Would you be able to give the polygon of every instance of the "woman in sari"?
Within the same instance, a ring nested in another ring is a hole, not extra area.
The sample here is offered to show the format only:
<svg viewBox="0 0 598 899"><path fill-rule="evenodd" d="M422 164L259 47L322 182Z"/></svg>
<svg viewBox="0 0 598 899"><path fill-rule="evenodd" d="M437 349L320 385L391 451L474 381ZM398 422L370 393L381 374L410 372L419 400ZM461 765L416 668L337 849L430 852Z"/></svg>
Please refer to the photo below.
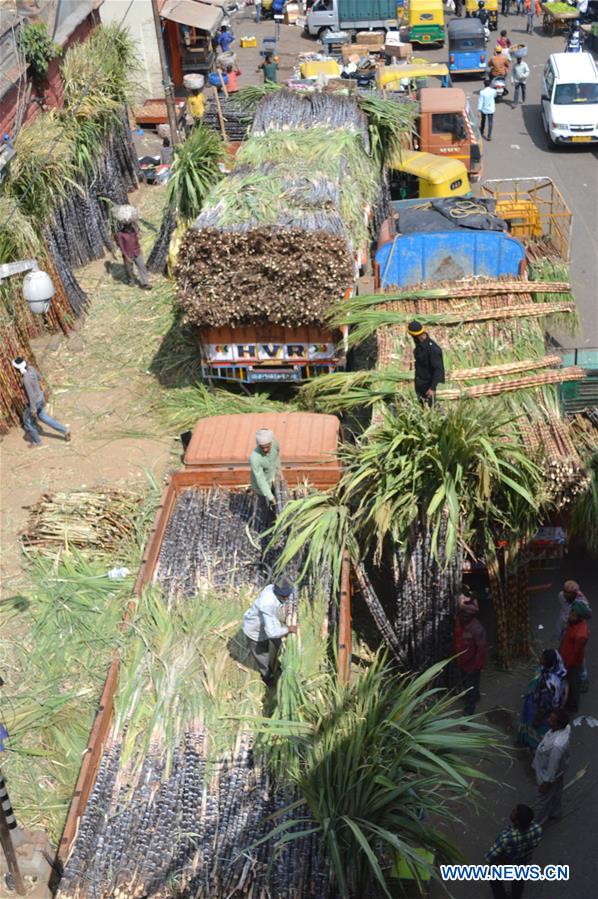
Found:
<svg viewBox="0 0 598 899"><path fill-rule="evenodd" d="M527 747L534 751L549 728L548 718L551 712L563 706L567 698L566 669L559 653L553 649L548 649L543 652L540 663L540 669L530 682L525 695L519 728L515 745Z"/></svg>

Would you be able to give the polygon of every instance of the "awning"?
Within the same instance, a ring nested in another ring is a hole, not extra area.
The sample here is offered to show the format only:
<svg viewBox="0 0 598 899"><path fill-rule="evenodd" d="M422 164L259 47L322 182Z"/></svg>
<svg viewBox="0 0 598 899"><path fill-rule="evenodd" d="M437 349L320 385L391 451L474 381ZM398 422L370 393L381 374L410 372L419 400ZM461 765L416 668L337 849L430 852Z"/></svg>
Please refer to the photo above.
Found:
<svg viewBox="0 0 598 899"><path fill-rule="evenodd" d="M161 18L213 33L219 26L223 19L223 13L219 7L207 5L196 0L166 0L160 11Z"/></svg>

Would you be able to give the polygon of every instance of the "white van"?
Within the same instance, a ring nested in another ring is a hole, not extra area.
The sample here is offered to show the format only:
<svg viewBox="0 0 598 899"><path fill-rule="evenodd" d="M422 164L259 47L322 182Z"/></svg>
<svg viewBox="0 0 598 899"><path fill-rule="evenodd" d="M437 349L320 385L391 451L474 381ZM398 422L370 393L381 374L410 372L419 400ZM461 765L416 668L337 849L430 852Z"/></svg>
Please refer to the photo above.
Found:
<svg viewBox="0 0 598 899"><path fill-rule="evenodd" d="M542 122L550 144L594 143L598 141L598 69L595 61L589 53L556 53L551 55L544 69L541 102Z"/></svg>

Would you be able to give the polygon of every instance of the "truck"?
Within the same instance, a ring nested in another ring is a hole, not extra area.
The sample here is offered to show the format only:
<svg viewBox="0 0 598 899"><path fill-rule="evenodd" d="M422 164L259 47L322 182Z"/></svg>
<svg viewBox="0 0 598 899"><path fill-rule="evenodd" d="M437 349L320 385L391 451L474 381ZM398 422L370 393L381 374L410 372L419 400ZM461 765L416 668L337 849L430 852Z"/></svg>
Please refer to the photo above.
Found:
<svg viewBox="0 0 598 899"><path fill-rule="evenodd" d="M341 332L334 332L322 326L286 327L264 322L264 326L224 327L201 327L198 332L200 353L200 365L202 377L209 382L218 381L232 381L250 384L265 382L299 382L324 374L345 369L346 351L341 342Z"/></svg>
<svg viewBox="0 0 598 899"><path fill-rule="evenodd" d="M375 258L375 282L377 291L390 291L425 282L450 281L472 276L495 278L503 276L522 277L526 268L526 252L521 242L503 231L493 230L474 230L464 227L450 226L448 220L446 231L439 225L438 230L425 230L422 219L422 230L417 230L417 218L409 233L397 233L387 221L380 232L379 243ZM391 204L401 217L402 206L400 202ZM418 210L411 209L410 214L417 216Z"/></svg>
<svg viewBox="0 0 598 899"><path fill-rule="evenodd" d="M182 469L171 474L158 506L154 522L150 530L134 590L137 597L148 584L156 583L160 560L160 553L168 527L172 524L178 500L189 490L209 491L216 486L231 494L245 490L250 482L248 458L255 445L255 430L265 427L272 429L279 442L281 451L281 470L288 487L308 482L318 489L327 490L339 481L341 470L337 450L341 435L340 423L336 416L310 413L245 414L217 416L198 420L186 449ZM81 820L97 777L114 714L114 701L118 685L120 665L119 657L116 653L100 696L98 708L71 801L58 852L59 859L65 864L79 831ZM201 522L193 521L192 525L186 524L181 542L190 555L194 526L201 527ZM338 635L350 646L350 630L348 634L341 618ZM348 595L348 573L345 565L341 586L344 596ZM123 626L128 624L136 600L132 599L125 615ZM231 571L232 560L226 556L222 563ZM348 665L346 647L343 643L344 665Z"/></svg>
<svg viewBox="0 0 598 899"><path fill-rule="evenodd" d="M321 40L326 33L343 31L354 37L359 31L376 30L389 30L397 26L397 5L396 0L317 0L307 14L304 28L304 32Z"/></svg>

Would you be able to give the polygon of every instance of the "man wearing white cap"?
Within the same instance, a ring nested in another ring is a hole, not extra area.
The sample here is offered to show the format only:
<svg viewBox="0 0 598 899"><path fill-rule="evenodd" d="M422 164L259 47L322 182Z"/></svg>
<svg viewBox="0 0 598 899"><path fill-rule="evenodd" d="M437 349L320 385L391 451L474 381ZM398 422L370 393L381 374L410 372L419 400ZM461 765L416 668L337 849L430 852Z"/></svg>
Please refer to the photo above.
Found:
<svg viewBox="0 0 598 899"><path fill-rule="evenodd" d="M23 411L23 425L26 433L30 439L29 448L38 447L42 445L40 437L40 430L37 423L38 420L62 434L66 442L70 442L71 438L70 428L54 420L45 410L46 402L40 383L40 378L36 369L28 364L24 358L19 356L12 360L12 366L21 374L23 386L28 402Z"/></svg>
<svg viewBox="0 0 598 899"><path fill-rule="evenodd" d="M250 456L249 461L251 472L251 485L254 492L265 499L272 508L275 500L273 489L280 465L280 452L279 445L270 429L262 428L256 432L256 446Z"/></svg>

